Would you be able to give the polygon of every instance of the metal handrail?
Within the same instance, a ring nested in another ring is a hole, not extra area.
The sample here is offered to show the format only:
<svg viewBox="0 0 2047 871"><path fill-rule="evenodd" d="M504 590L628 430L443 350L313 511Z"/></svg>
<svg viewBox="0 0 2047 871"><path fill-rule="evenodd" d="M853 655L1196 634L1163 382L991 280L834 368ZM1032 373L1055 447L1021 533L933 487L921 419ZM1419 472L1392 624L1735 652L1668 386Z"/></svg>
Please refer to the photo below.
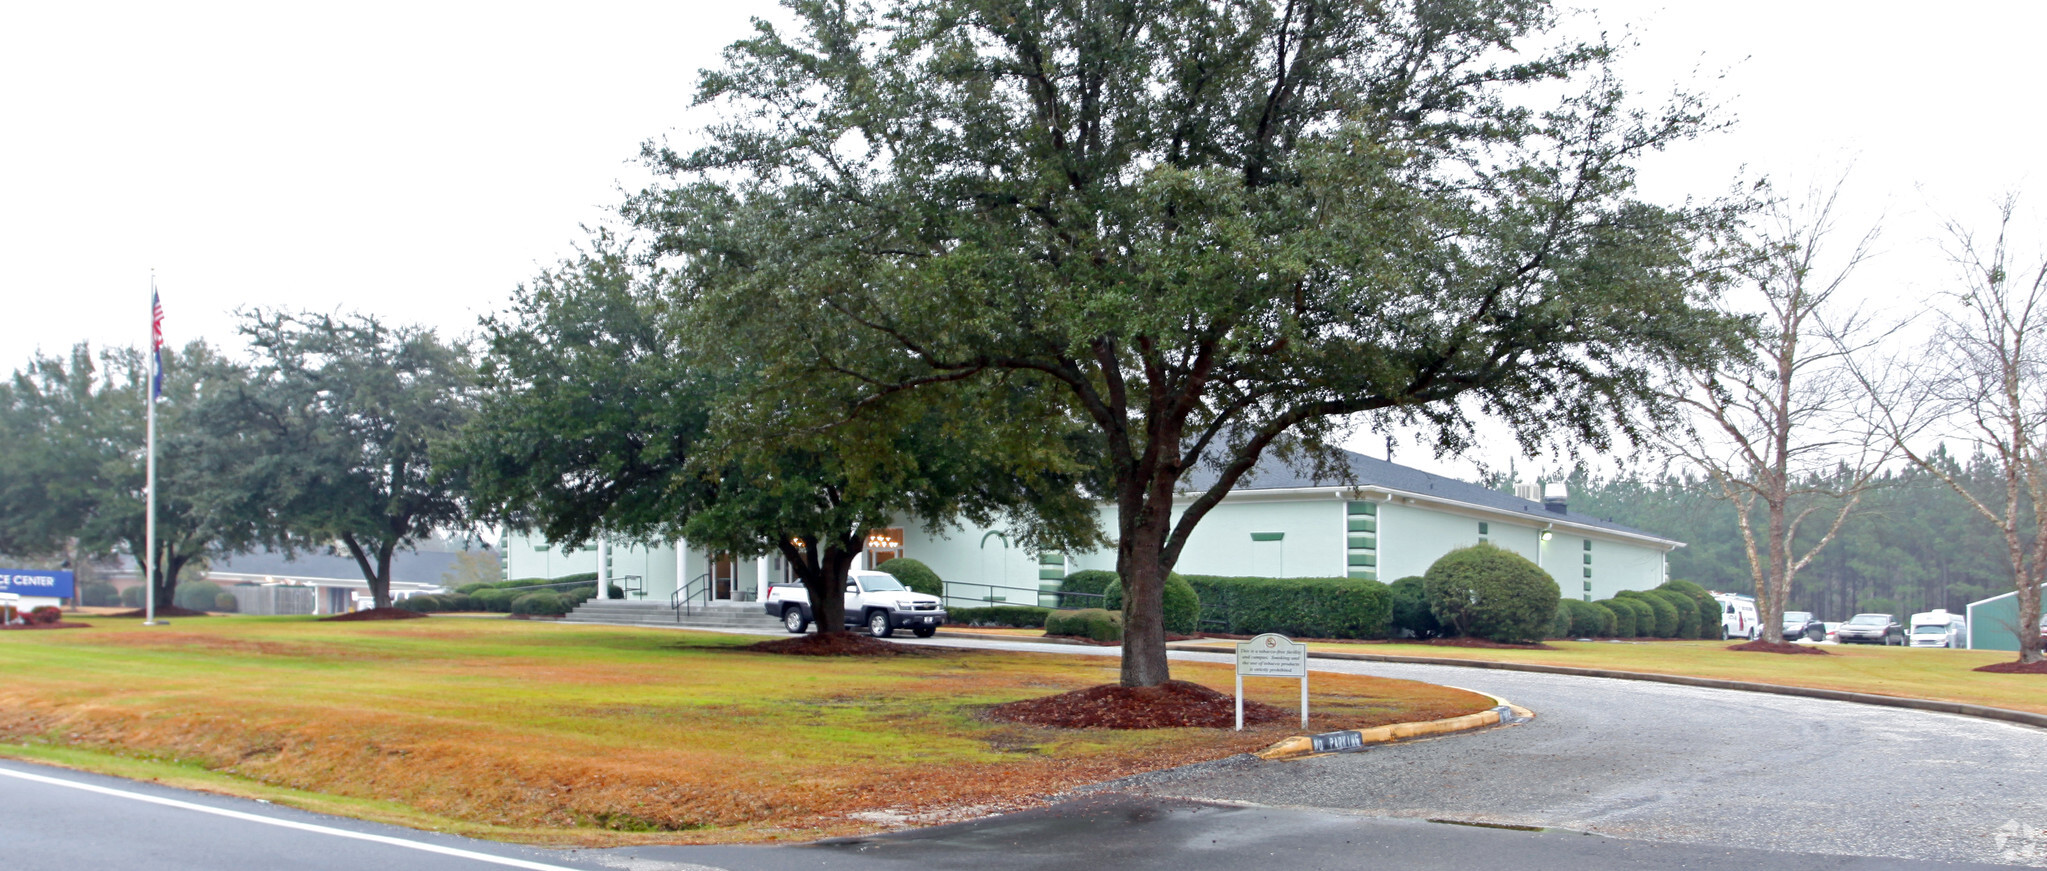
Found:
<svg viewBox="0 0 2047 871"><path fill-rule="evenodd" d="M675 618L678 624L685 614L694 615L692 601L700 595L692 591L700 580L704 584L701 594L707 606L711 600L712 586L710 579L710 572L705 572L686 583L671 594L671 607L675 614Z"/></svg>
<svg viewBox="0 0 2047 871"><path fill-rule="evenodd" d="M945 594L942 599L962 599L987 602L997 605L1009 604L1006 598L998 601L992 593L996 590L1009 590L1029 593L1038 597L1053 596L1058 604L1051 607L1056 610L1076 610L1092 607L1099 607L1107 595L1072 591L1048 591L1037 588L997 585L975 582L962 582L946 581L944 588ZM990 591L987 596L981 597L954 595L951 590L956 586L979 588ZM1067 605L1067 597L1083 600L1083 604Z"/></svg>
<svg viewBox="0 0 2047 871"><path fill-rule="evenodd" d="M622 597L632 596L644 599L646 593L644 577L639 575L620 575L608 579L613 582L617 582L621 589Z"/></svg>

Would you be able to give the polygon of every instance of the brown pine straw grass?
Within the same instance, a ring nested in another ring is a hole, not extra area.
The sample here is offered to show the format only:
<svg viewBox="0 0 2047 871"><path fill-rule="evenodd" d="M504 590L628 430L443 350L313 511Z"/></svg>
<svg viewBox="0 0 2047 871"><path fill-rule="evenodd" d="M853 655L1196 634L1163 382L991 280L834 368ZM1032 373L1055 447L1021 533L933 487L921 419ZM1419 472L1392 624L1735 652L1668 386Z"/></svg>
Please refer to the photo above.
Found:
<svg viewBox="0 0 2047 871"><path fill-rule="evenodd" d="M273 787L340 797L318 809L505 840L583 845L804 840L1036 806L1067 788L1253 750L1300 731L1290 719L1242 733L1216 729L1072 730L993 722L980 715L989 706L1114 681L1114 657L939 650L927 656L853 659L779 656L738 650L754 638L498 620L434 620L332 624L300 618L240 618L86 633L22 633L6 642L19 668L0 694L0 753L126 773L126 766L170 762L206 788L307 805ZM1411 682L1317 674L1313 680L1316 731L1458 715L1492 706L1484 696ZM1251 697L1292 711L1298 690L1292 680L1253 680ZM1232 679L1226 666L1175 663L1174 674L1227 692Z"/></svg>

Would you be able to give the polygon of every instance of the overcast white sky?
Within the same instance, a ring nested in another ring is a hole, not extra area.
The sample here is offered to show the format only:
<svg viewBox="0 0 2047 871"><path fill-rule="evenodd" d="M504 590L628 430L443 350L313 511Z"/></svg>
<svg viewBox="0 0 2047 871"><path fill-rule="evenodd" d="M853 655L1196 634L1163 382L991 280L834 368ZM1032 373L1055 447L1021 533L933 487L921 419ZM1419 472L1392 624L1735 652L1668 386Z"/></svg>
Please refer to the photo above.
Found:
<svg viewBox="0 0 2047 871"><path fill-rule="evenodd" d="M639 143L685 125L694 75L773 4L759 0L719 2L230 4L212 3L12 3L0 8L0 373L18 367L33 351L146 340L149 272L163 290L167 337L232 343L233 310L246 306L362 310L464 333L540 267L563 256L636 180ZM2036 45L2047 3L1956 0L1946 3L1607 0L1586 3L1568 28L1635 32L1640 44L1626 66L1632 88L1652 96L1679 84L1708 87L1738 125L1646 165L1645 192L1655 200L1718 195L1742 168L1784 179L1830 174L1853 162L1851 225L1885 218L1884 255L1862 273L1859 292L1872 302L1908 305L1944 276L1931 242L1942 214L1987 220L1990 199L2033 180L2028 159L2043 143ZM1411 447L1396 459L1467 475L1474 457L1433 462Z"/></svg>

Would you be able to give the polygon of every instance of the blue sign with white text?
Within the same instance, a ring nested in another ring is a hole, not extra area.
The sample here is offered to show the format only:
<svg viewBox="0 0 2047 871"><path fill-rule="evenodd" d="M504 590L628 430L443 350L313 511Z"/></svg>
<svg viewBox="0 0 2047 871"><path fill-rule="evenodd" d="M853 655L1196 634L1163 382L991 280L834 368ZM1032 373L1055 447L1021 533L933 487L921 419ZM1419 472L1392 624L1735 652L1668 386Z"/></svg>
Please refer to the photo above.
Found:
<svg viewBox="0 0 2047 871"><path fill-rule="evenodd" d="M50 571L0 568L0 593L13 593L26 596L61 598L70 598L74 596L74 573L70 571Z"/></svg>

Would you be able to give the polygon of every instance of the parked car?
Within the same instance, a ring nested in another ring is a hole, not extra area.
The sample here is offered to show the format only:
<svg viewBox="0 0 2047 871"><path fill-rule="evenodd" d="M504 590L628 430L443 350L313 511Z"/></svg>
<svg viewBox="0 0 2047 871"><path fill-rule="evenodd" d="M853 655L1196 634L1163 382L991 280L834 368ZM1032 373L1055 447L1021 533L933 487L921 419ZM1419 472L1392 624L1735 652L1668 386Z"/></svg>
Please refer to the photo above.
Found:
<svg viewBox="0 0 2047 871"><path fill-rule="evenodd" d="M849 572L845 595L845 626L866 626L875 637L890 637L897 628L909 630L918 637L929 637L946 621L947 613L938 597L911 591L889 574L877 571L855 570ZM782 620L790 633L803 633L814 620L806 588L801 583L780 583L771 585L763 602L765 612Z"/></svg>
<svg viewBox="0 0 2047 871"><path fill-rule="evenodd" d="M1906 642L1904 627L1889 613L1865 613L1853 616L1837 630L1837 638L1842 643L1902 644Z"/></svg>
<svg viewBox="0 0 2047 871"><path fill-rule="evenodd" d="M1967 637L1966 621L1959 615L1952 614L1943 609L1911 615L1908 642L1911 647L1959 648L1965 646Z"/></svg>
<svg viewBox="0 0 2047 871"><path fill-rule="evenodd" d="M1838 643L1839 639L1837 633L1839 628L1842 624L1837 621L1828 621L1823 623L1824 629L1824 636L1823 643Z"/></svg>
<svg viewBox="0 0 2047 871"><path fill-rule="evenodd" d="M1799 611L1786 611L1783 618L1782 633L1785 641L1792 641L1803 638L1817 642L1825 639L1826 631L1824 623L1816 618L1811 612Z"/></svg>
<svg viewBox="0 0 2047 871"><path fill-rule="evenodd" d="M1712 596L1722 607L1722 640L1741 638L1753 640L1760 637L1760 621L1753 598L1745 595L1716 593Z"/></svg>

